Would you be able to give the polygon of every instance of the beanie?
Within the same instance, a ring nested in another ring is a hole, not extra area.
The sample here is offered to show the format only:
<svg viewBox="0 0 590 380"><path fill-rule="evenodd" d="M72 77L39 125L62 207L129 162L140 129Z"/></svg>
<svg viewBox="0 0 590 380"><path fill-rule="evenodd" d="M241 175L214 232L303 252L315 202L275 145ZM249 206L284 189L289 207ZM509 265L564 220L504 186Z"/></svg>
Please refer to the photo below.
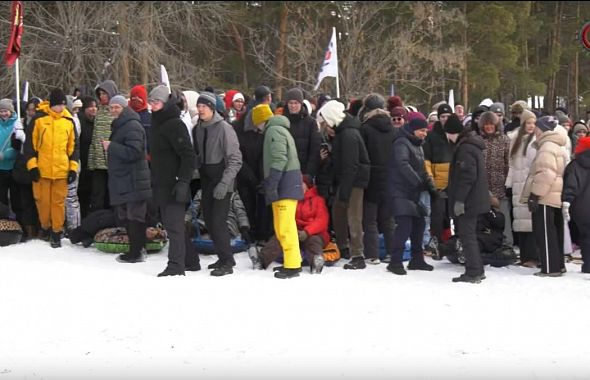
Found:
<svg viewBox="0 0 590 380"><path fill-rule="evenodd" d="M120 95L115 95L109 102L109 106L116 104L122 106L120 107L124 108L128 106L128 102L127 101L124 97Z"/></svg>
<svg viewBox="0 0 590 380"><path fill-rule="evenodd" d="M241 100L243 103L245 100L245 99L242 93L238 92L236 93L235 93L232 99L232 103Z"/></svg>
<svg viewBox="0 0 590 380"><path fill-rule="evenodd" d="M449 134L458 134L462 132L463 130L463 126L461 122L456 114L451 114L447 120L444 126L444 131Z"/></svg>
<svg viewBox="0 0 590 380"><path fill-rule="evenodd" d="M362 100L358 99L357 99L350 101L349 107L347 112L351 115L356 117L357 115L358 117L359 112L362 107Z"/></svg>
<svg viewBox="0 0 590 380"><path fill-rule="evenodd" d="M485 107L481 106L477 106L479 107L476 107L472 114L472 119L474 119L478 118L482 114L487 111Z"/></svg>
<svg viewBox="0 0 590 380"><path fill-rule="evenodd" d="M380 95L376 93L369 93L363 100L363 106L365 109L365 111L369 111L377 109L384 109L385 105L385 99Z"/></svg>
<svg viewBox="0 0 590 380"><path fill-rule="evenodd" d="M525 110L528 110L528 105L526 101L522 100L519 100L512 104L510 108L511 112L516 113L521 113Z"/></svg>
<svg viewBox="0 0 590 380"><path fill-rule="evenodd" d="M66 105L67 101L65 93L61 89L57 88L52 90L49 96L49 101L50 107L52 107L58 105Z"/></svg>
<svg viewBox="0 0 590 380"><path fill-rule="evenodd" d="M496 102L491 105L489 110L492 112L497 113L501 113L503 116L505 113L505 107L503 103L499 102Z"/></svg>
<svg viewBox="0 0 590 380"><path fill-rule="evenodd" d="M83 96L81 100L82 102L81 111L83 111L91 106L94 101L95 105L97 104L97 100L94 97L90 96Z"/></svg>
<svg viewBox="0 0 590 380"><path fill-rule="evenodd" d="M1 100L0 101L0 110L8 110L12 113L14 113L14 107L11 100L6 98Z"/></svg>
<svg viewBox="0 0 590 380"><path fill-rule="evenodd" d="M298 88L295 88L288 90L286 94L286 102L288 102L292 100L294 100L302 104L304 99L303 94L303 92Z"/></svg>
<svg viewBox="0 0 590 380"><path fill-rule="evenodd" d="M273 116L273 113L269 105L265 104L260 104L252 109L252 121L254 126L258 126L258 125L267 121Z"/></svg>
<svg viewBox="0 0 590 380"><path fill-rule="evenodd" d="M158 85L150 92L149 97L150 100L158 100L164 103L166 103L170 97L170 93L168 87L164 85Z"/></svg>
<svg viewBox="0 0 590 380"><path fill-rule="evenodd" d="M578 131L585 131L587 134L589 130L587 126L584 124L580 122L578 122L574 125L572 133L575 135Z"/></svg>
<svg viewBox="0 0 590 380"><path fill-rule="evenodd" d="M453 110L452 109L449 105L445 103L440 105L437 110L437 115L440 119L441 114L453 114Z"/></svg>
<svg viewBox="0 0 590 380"><path fill-rule="evenodd" d="M562 111L561 110L557 110L555 113L555 115L560 125L561 124L570 122L571 123L567 115Z"/></svg>
<svg viewBox="0 0 590 380"><path fill-rule="evenodd" d="M345 117L345 112L344 114L345 105L335 100L329 100L318 110L317 115L318 122L325 121L330 127L335 128L341 124Z"/></svg>
<svg viewBox="0 0 590 380"><path fill-rule="evenodd" d="M405 108L403 107L396 107L392 109L390 114L392 118L393 117L402 117L405 119L407 118L408 114Z"/></svg>
<svg viewBox="0 0 590 380"><path fill-rule="evenodd" d="M530 119L534 119L536 122L536 115L532 112L528 110L524 110L520 118L520 124L522 128L526 123L526 121Z"/></svg>
<svg viewBox="0 0 590 380"><path fill-rule="evenodd" d="M201 104L208 106L212 111L216 111L217 102L217 98L214 93L208 92L201 92L197 100L197 101L196 105Z"/></svg>
<svg viewBox="0 0 590 380"><path fill-rule="evenodd" d="M129 106L136 112L140 112L148 108L147 91L144 86L140 85L136 85L131 89L130 94L130 99Z"/></svg>
<svg viewBox="0 0 590 380"><path fill-rule="evenodd" d="M78 109L82 108L82 104L83 105L81 100L80 99L76 99L73 103L73 109L78 108Z"/></svg>
<svg viewBox="0 0 590 380"><path fill-rule="evenodd" d="M262 100L266 96L271 94L271 90L266 86L263 86L263 85L256 88L254 94L256 100L258 101Z"/></svg>
<svg viewBox="0 0 590 380"><path fill-rule="evenodd" d="M428 124L426 120L425 119L415 118L416 119L412 119L404 128L409 132L412 133L416 131L417 130L423 129L427 129L428 128Z"/></svg>
<svg viewBox="0 0 590 380"><path fill-rule="evenodd" d="M426 119L424 115L420 112L409 112L407 116L407 120L410 122L414 120L418 119L426 121Z"/></svg>
<svg viewBox="0 0 590 380"><path fill-rule="evenodd" d="M388 109L390 112L396 107L403 107L403 102L400 96L390 96L388 99Z"/></svg>
<svg viewBox="0 0 590 380"><path fill-rule="evenodd" d="M557 125L557 121L555 117L551 116L543 116L536 121L536 125L540 130L544 132L549 131L553 131Z"/></svg>

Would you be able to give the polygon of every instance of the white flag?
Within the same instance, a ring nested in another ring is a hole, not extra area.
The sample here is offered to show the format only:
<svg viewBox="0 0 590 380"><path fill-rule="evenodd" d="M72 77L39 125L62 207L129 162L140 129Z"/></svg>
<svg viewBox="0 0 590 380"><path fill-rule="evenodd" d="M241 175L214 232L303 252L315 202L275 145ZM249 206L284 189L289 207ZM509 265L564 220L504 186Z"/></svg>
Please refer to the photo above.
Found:
<svg viewBox="0 0 590 380"><path fill-rule="evenodd" d="M171 88L168 75L165 67L163 66L165 65L161 65L161 84L163 84L167 86L169 93L171 93Z"/></svg>
<svg viewBox="0 0 590 380"><path fill-rule="evenodd" d="M338 77L338 69L337 46L336 31L333 27L333 33L328 47L326 50L325 57L320 69L318 76L318 81L314 89L315 92L319 87L322 81L326 77Z"/></svg>
<svg viewBox="0 0 590 380"><path fill-rule="evenodd" d="M29 85L28 81L25 81L23 95L22 94L22 99L24 102L28 102L29 98L28 100Z"/></svg>
<svg viewBox="0 0 590 380"><path fill-rule="evenodd" d="M449 92L448 104L454 112L455 103L454 98L454 92L452 88Z"/></svg>

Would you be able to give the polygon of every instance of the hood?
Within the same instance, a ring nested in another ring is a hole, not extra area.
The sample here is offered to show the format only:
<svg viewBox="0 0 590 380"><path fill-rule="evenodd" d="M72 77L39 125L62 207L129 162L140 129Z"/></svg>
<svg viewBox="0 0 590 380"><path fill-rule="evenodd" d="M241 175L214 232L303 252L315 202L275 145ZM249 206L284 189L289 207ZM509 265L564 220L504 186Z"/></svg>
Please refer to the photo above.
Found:
<svg viewBox="0 0 590 380"><path fill-rule="evenodd" d="M391 116L389 112L385 110L381 109L375 109L368 112L363 115L363 122L367 122L371 119L377 117L386 117L390 120Z"/></svg>
<svg viewBox="0 0 590 380"><path fill-rule="evenodd" d="M341 133L343 130L351 128L354 129L360 129L360 121L347 113L345 113L345 117L341 123L335 128L336 134Z"/></svg>
<svg viewBox="0 0 590 380"><path fill-rule="evenodd" d="M580 165L586 169L590 169L590 148L586 150L585 150L579 154L576 154L576 156L575 161L579 163Z"/></svg>
<svg viewBox="0 0 590 380"><path fill-rule="evenodd" d="M52 110L49 105L49 101L43 101L43 102L39 104L38 109L40 111L52 117L52 118L57 119L64 117L72 119L72 116L66 107L61 113L57 113Z"/></svg>
<svg viewBox="0 0 590 380"><path fill-rule="evenodd" d="M128 122L132 120L136 120L137 121L141 124L141 120L139 115L132 109L128 107L125 107L120 115L117 119L113 120L113 128L115 129L124 125Z"/></svg>
<svg viewBox="0 0 590 380"><path fill-rule="evenodd" d="M555 131L548 131L543 133L535 143L534 143L537 149L538 149L544 144L548 142L551 142L556 144L561 147L561 146L565 146L566 144L567 137L562 135L563 134L559 132L554 130Z"/></svg>
<svg viewBox="0 0 590 380"><path fill-rule="evenodd" d="M267 122L266 126L280 126L289 129L290 127L290 121L286 117L281 115L277 115L270 118Z"/></svg>
<svg viewBox="0 0 590 380"><path fill-rule="evenodd" d="M130 97L129 106L136 112L140 112L148 108L148 100L147 91L143 85L137 85L132 88L130 92ZM141 102L136 102L131 98L137 97L141 99Z"/></svg>
<svg viewBox="0 0 590 380"><path fill-rule="evenodd" d="M393 126L392 126L390 117L388 111L379 110L375 110L368 114L367 113L367 118L364 123L366 125L373 128L382 133L389 133L395 130ZM376 111L380 111L382 112L373 113ZM369 117L372 113L373 115Z"/></svg>
<svg viewBox="0 0 590 380"><path fill-rule="evenodd" d="M199 122L199 127L204 127L206 128L215 125L221 121L225 120L224 119L219 113L215 112L211 120L207 121L205 121L201 119Z"/></svg>
<svg viewBox="0 0 590 380"><path fill-rule="evenodd" d="M232 108L233 102L233 96L240 91L232 89L227 91L226 90L224 97L224 102L226 110L228 110Z"/></svg>
<svg viewBox="0 0 590 380"><path fill-rule="evenodd" d="M176 104L176 100L174 97L170 97L161 110L156 112L152 112L152 120L158 123L162 123L168 120L176 118L180 118L181 111Z"/></svg>
<svg viewBox="0 0 590 380"><path fill-rule="evenodd" d="M457 141L457 146L459 146L463 144L467 144L476 146L478 148L483 151L486 148L485 143L482 137L478 135L474 132L469 132L469 133L465 135Z"/></svg>
<svg viewBox="0 0 590 380"><path fill-rule="evenodd" d="M110 80L107 80L103 82L96 88L95 93L98 99L100 99L98 92L98 90L102 89L103 90L109 95L109 99L113 98L114 96L119 94L119 91L114 81Z"/></svg>
<svg viewBox="0 0 590 380"><path fill-rule="evenodd" d="M10 117L6 120L4 120L0 119L0 126L4 127L11 126L14 124L17 119L17 113L15 112L13 112Z"/></svg>
<svg viewBox="0 0 590 380"><path fill-rule="evenodd" d="M307 188L309 189L305 192L304 197L306 199L313 198L319 196L317 189L317 187L313 186L315 187Z"/></svg>
<svg viewBox="0 0 590 380"><path fill-rule="evenodd" d="M196 115L198 121L198 114L196 105L199 95L199 93L195 91L183 91L183 93L186 99L187 105L188 110L192 120ZM192 124L195 125L195 123Z"/></svg>

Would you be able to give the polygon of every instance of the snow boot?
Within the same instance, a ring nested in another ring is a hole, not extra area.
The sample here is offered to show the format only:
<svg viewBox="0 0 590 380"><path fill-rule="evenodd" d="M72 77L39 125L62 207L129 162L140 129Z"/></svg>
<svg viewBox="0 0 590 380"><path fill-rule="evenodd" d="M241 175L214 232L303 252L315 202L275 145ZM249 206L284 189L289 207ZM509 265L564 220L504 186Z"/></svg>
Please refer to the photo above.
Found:
<svg viewBox="0 0 590 380"><path fill-rule="evenodd" d="M217 261L209 265L208 264L208 269L216 269L223 265L223 264L222 260L218 259ZM234 260L233 255L229 262L231 265L231 267L235 267L236 265L235 258Z"/></svg>
<svg viewBox="0 0 590 380"><path fill-rule="evenodd" d="M366 267L365 260L363 256L357 256L353 258L348 262L348 263L344 265L344 269L352 270L365 269Z"/></svg>
<svg viewBox="0 0 590 380"><path fill-rule="evenodd" d="M418 260L410 260L410 261L407 267L408 270L416 270L429 271L433 271L434 267L433 266L428 264L424 261Z"/></svg>
<svg viewBox="0 0 590 380"><path fill-rule="evenodd" d="M388 271L397 275L406 275L407 273L404 267L403 268L403 264L393 265L389 264L387 267L387 271Z"/></svg>
<svg viewBox="0 0 590 380"><path fill-rule="evenodd" d="M233 274L233 265L229 262L224 262L216 268L214 269L210 272L211 277L212 276L219 277L231 274Z"/></svg>
<svg viewBox="0 0 590 380"><path fill-rule="evenodd" d="M299 273L301 272L301 268L286 268L282 267L282 269L275 272L274 277L276 278L283 279L287 279L297 277L299 277Z"/></svg>
<svg viewBox="0 0 590 380"><path fill-rule="evenodd" d="M341 258L346 259L351 259L350 252L349 248L343 248L345 249L340 249Z"/></svg>
<svg viewBox="0 0 590 380"><path fill-rule="evenodd" d="M130 245L129 252L125 254L122 254L117 257L117 261L123 263L136 263L145 261L144 255L146 239L146 226L145 222L141 222L130 220L127 225L127 232Z"/></svg>
<svg viewBox="0 0 590 380"><path fill-rule="evenodd" d="M49 241L50 239L50 229L46 229L40 228L38 234L38 238L41 240L45 241Z"/></svg>
<svg viewBox="0 0 590 380"><path fill-rule="evenodd" d="M174 270L170 268L167 267L164 271L158 274L157 277L176 276L185 276L185 272L180 270Z"/></svg>
<svg viewBox="0 0 590 380"><path fill-rule="evenodd" d="M325 262L325 260L322 254L317 254L319 255L314 255L312 262L310 266L310 270L312 274L319 274L322 272Z"/></svg>
<svg viewBox="0 0 590 380"><path fill-rule="evenodd" d="M476 284L481 283L482 280L486 278L484 274L480 275L472 276L465 274L461 274L460 276L452 279L452 282L460 282L471 283Z"/></svg>
<svg viewBox="0 0 590 380"><path fill-rule="evenodd" d="M258 248L254 245L251 245L248 249L248 255L252 263L254 271L255 270L262 270L263 268L261 260L260 260Z"/></svg>
<svg viewBox="0 0 590 380"><path fill-rule="evenodd" d="M61 248L61 237L62 233L61 231L57 232L51 231L50 236L50 244L52 248Z"/></svg>

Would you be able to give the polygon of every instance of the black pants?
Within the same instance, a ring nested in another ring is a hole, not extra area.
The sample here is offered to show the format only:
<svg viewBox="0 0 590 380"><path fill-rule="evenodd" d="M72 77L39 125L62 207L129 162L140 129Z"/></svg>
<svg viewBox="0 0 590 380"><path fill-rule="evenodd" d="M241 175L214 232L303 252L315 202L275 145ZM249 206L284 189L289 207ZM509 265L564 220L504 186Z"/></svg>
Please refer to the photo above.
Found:
<svg viewBox="0 0 590 380"><path fill-rule="evenodd" d="M191 249L187 250L186 244L188 239L186 238L184 222L185 204L176 202L172 202L160 207L160 212L164 228L167 232L169 241L168 256L168 269L183 271L186 266L191 266L199 262L199 258L195 251Z"/></svg>
<svg viewBox="0 0 590 380"><path fill-rule="evenodd" d="M16 215L18 220L22 210L22 204L19 190L19 186L12 177L12 172L8 171L0 170L0 202L7 206L9 206Z"/></svg>
<svg viewBox="0 0 590 380"><path fill-rule="evenodd" d="M403 265L403 255L407 239L410 238L411 244L411 251L412 261L424 261L423 250L423 237L425 226L425 220L423 217L401 216L395 216L395 223L396 223L393 242L393 251L390 265L399 267Z"/></svg>
<svg viewBox="0 0 590 380"><path fill-rule="evenodd" d="M477 216L467 215L464 214L455 219L458 237L462 245L465 258L465 274L469 276L476 276L484 274L484 269L483 262L476 234Z"/></svg>
<svg viewBox="0 0 590 380"><path fill-rule="evenodd" d="M539 250L539 256L541 263L541 271L544 273L558 273L564 266L563 245L564 223L561 209L551 207L544 205L539 205L538 210L532 214L533 230L534 234Z"/></svg>
<svg viewBox="0 0 590 380"><path fill-rule="evenodd" d="M379 232L382 232L384 236L385 247L387 255L392 255L394 248L394 241L395 221L389 210L389 208L384 202L376 203L364 201L363 208L363 218L362 220L364 233L363 237L364 243L364 250L365 258L379 258Z"/></svg>
<svg viewBox="0 0 590 380"><path fill-rule="evenodd" d="M81 217L83 218L90 214L90 209L92 190L92 172L87 169L83 169L80 173L79 181L78 186L78 200L79 198Z"/></svg>
<svg viewBox="0 0 590 380"><path fill-rule="evenodd" d="M264 195L259 193L256 188L254 188L247 186L238 186L238 192L243 203L251 226L252 235L255 240L259 240L266 241L271 238L274 234L272 211L271 207L266 205Z"/></svg>
<svg viewBox="0 0 590 380"><path fill-rule="evenodd" d="M578 239L581 250L582 259L583 259L582 271L586 273L590 273L590 221L585 221L585 223L581 223L578 225L579 235Z"/></svg>
<svg viewBox="0 0 590 380"><path fill-rule="evenodd" d="M539 259L537 244L535 240L535 236L533 232L519 232L514 235L518 237L520 252L520 262L533 261L538 261Z"/></svg>
<svg viewBox="0 0 590 380"><path fill-rule="evenodd" d="M439 198L431 202L431 220L430 231L431 235L436 237L441 243L444 230L449 225L449 221L447 209L447 198Z"/></svg>
<svg viewBox="0 0 590 380"><path fill-rule="evenodd" d="M90 203L90 212L91 212L108 208L108 170L102 170L98 169L93 171L92 172L92 189Z"/></svg>

